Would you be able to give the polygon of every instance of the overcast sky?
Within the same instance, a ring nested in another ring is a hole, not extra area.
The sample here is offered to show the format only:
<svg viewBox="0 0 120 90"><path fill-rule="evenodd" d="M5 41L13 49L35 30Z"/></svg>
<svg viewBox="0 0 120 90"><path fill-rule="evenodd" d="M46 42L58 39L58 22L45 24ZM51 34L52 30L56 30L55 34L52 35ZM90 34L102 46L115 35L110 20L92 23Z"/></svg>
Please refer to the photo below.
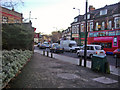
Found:
<svg viewBox="0 0 120 90"><path fill-rule="evenodd" d="M34 19L30 20L32 21L32 26L35 27L36 27L36 32L41 32L45 34L51 34L52 31L63 29L67 29L74 20L74 16L75 17L79 14L78 10L73 9L73 7L80 9L80 13L82 16L85 12L85 1L87 0L23 0L24 2L24 6L21 8L17 9L17 11L21 12L19 13L23 13L23 17L26 19L29 18L29 13L31 10L31 18L36 18L38 19ZM119 2L120 0L88 0L88 5L92 5L97 9L105 6L106 5L114 4Z"/></svg>

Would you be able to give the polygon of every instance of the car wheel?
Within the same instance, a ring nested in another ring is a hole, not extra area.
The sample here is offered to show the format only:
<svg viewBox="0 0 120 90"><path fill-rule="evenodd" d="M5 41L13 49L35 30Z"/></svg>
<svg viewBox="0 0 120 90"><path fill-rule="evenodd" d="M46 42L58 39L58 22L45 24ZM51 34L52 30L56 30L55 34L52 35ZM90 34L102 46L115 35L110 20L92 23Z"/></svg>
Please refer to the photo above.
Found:
<svg viewBox="0 0 120 90"><path fill-rule="evenodd" d="M114 58L118 57L116 56L118 55L114 54Z"/></svg>
<svg viewBox="0 0 120 90"><path fill-rule="evenodd" d="M71 53L74 51L70 50Z"/></svg>
<svg viewBox="0 0 120 90"><path fill-rule="evenodd" d="M89 57L91 58L89 59L92 59L93 55L91 53Z"/></svg>

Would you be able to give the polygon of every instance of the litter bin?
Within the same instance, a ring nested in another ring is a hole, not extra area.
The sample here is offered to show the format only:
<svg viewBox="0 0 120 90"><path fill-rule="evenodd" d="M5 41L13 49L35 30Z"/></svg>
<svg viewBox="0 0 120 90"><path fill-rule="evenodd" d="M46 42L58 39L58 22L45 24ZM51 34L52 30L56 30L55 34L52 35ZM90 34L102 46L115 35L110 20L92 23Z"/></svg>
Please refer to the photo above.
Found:
<svg viewBox="0 0 120 90"><path fill-rule="evenodd" d="M106 56L93 55L92 60L92 65L91 69L94 71L103 72L101 73L106 73L106 63L107 61Z"/></svg>

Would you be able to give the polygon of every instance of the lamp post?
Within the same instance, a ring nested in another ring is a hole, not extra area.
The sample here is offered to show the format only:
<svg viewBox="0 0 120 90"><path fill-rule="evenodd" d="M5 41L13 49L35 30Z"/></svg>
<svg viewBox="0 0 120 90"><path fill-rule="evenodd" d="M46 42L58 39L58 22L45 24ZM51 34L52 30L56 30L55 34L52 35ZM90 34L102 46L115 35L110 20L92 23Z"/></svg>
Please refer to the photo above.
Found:
<svg viewBox="0 0 120 90"><path fill-rule="evenodd" d="M38 19L36 18L31 18L31 10L29 13L29 18L24 19L24 21L30 20L28 21L31 22L31 19Z"/></svg>
<svg viewBox="0 0 120 90"><path fill-rule="evenodd" d="M88 4L88 0L86 0L86 18L85 23L86 27L85 34L85 42L84 55L84 67L86 67L86 63L87 55L87 12Z"/></svg>
<svg viewBox="0 0 120 90"><path fill-rule="evenodd" d="M81 34L80 27L80 23L78 29L79 27L79 43L81 46ZM75 9L79 11L79 15L78 18L79 18L78 21L80 18L80 9L78 9L74 7L73 9Z"/></svg>

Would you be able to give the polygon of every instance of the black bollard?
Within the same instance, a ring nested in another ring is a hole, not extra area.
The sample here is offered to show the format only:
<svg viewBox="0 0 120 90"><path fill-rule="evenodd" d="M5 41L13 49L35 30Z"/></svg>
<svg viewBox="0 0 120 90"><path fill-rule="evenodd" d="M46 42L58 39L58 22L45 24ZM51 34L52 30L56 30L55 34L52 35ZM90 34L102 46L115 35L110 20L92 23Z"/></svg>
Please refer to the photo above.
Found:
<svg viewBox="0 0 120 90"><path fill-rule="evenodd" d="M51 51L51 58L53 58L53 53Z"/></svg>
<svg viewBox="0 0 120 90"><path fill-rule="evenodd" d="M116 58L116 69L117 67L117 54L115 58Z"/></svg>
<svg viewBox="0 0 120 90"><path fill-rule="evenodd" d="M49 56L49 52L47 50L47 58Z"/></svg>
<svg viewBox="0 0 120 90"><path fill-rule="evenodd" d="M43 56L45 56L45 51L43 49Z"/></svg>
<svg viewBox="0 0 120 90"><path fill-rule="evenodd" d="M82 55L79 59L79 66L82 66Z"/></svg>

